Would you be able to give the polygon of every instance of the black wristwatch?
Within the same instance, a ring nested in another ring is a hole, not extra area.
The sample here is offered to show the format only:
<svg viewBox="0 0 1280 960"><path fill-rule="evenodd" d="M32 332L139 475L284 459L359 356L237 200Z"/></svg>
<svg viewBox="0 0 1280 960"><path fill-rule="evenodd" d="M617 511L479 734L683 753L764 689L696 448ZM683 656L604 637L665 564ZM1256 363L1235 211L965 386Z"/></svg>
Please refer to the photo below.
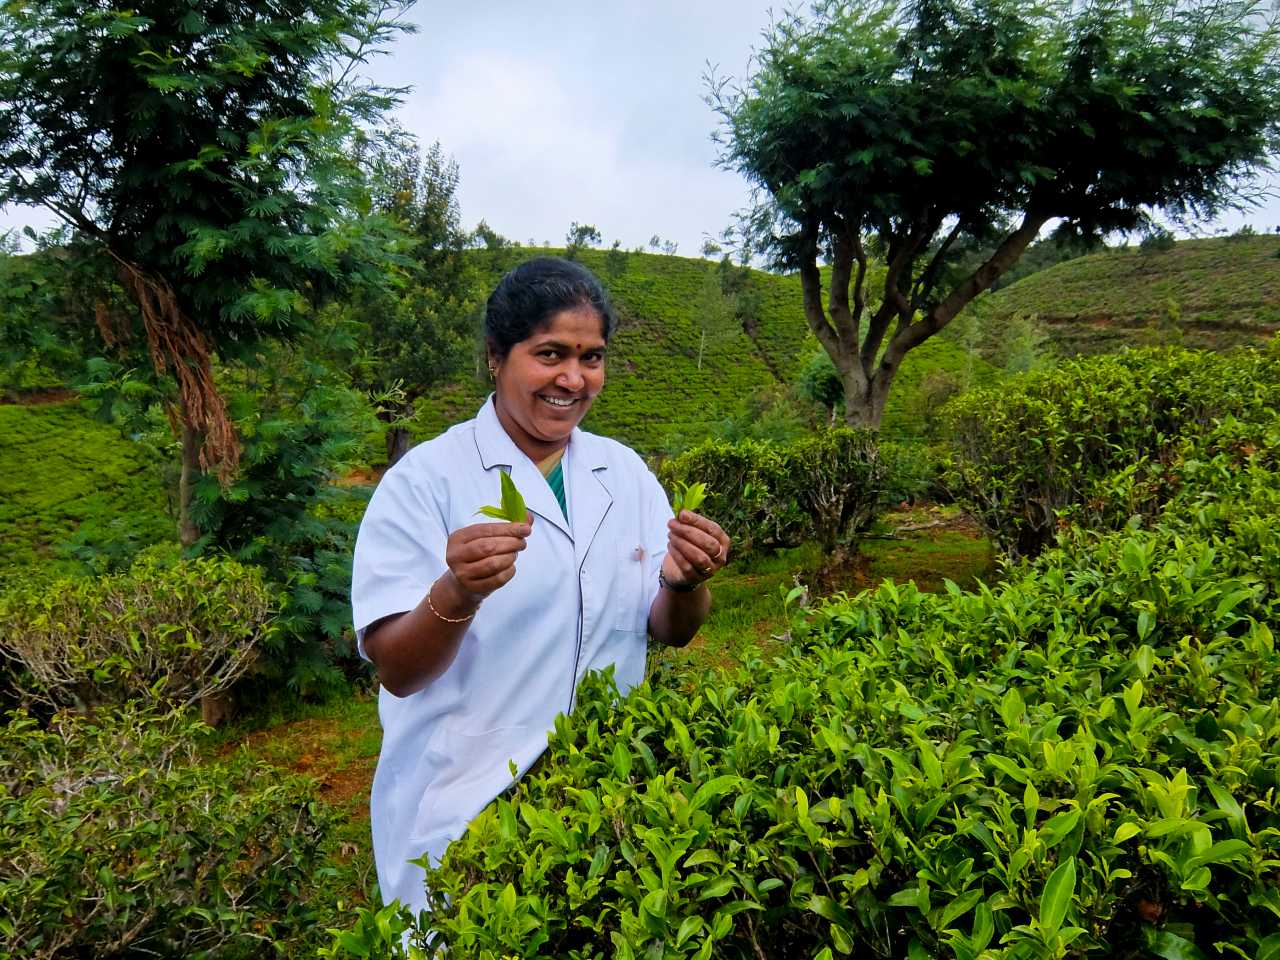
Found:
<svg viewBox="0 0 1280 960"><path fill-rule="evenodd" d="M689 593L701 586L701 582L691 582L683 583L673 582L667 579L660 569L658 579L661 588L667 589L677 593Z"/></svg>

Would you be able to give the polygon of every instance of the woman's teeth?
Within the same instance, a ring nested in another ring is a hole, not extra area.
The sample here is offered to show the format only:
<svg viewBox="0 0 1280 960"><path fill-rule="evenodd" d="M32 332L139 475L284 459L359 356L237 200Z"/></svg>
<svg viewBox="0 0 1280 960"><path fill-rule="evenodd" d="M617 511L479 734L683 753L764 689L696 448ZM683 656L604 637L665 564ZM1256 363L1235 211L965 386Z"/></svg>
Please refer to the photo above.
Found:
<svg viewBox="0 0 1280 960"><path fill-rule="evenodd" d="M540 396L540 399L556 407L568 407L577 401L571 398L564 399L545 396Z"/></svg>

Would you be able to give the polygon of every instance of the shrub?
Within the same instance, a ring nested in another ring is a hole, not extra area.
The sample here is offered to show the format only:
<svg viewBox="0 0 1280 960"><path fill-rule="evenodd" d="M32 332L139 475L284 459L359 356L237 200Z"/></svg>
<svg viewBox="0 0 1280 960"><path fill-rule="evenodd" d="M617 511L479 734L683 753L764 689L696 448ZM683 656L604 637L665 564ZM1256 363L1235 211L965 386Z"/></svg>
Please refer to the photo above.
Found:
<svg viewBox="0 0 1280 960"><path fill-rule="evenodd" d="M882 506L886 475L873 434L843 428L827 429L784 445L750 440L731 443L710 440L662 464L658 476L669 487L677 481L707 483L708 495L704 513L719 522L734 541L733 554L741 556L781 546L795 546L810 540L819 540L828 553L847 543L870 524Z"/></svg>
<svg viewBox="0 0 1280 960"><path fill-rule="evenodd" d="M127 572L103 577L22 583L0 596L0 653L19 667L10 680L22 696L54 706L84 707L136 699L187 705L229 686L250 664L258 640L272 629L272 601L260 571L228 559L205 558L167 563L151 554L137 561Z"/></svg>
<svg viewBox="0 0 1280 960"><path fill-rule="evenodd" d="M87 716L60 714L47 730L20 712L9 715L0 737L0 957L33 960L59 957L167 956L247 957L269 955L272 945L307 937L314 915L300 894L315 867L324 827L309 781L245 762L195 764L197 725L174 714L153 717L131 706Z"/></svg>
<svg viewBox="0 0 1280 960"><path fill-rule="evenodd" d="M588 682L573 717L560 717L539 770L482 813L427 878L433 910L416 922L415 945L470 957L719 958L873 956L887 958L1276 957L1280 947L1280 659L1273 632L1280 626L1280 417L1241 431L1220 427L1203 463L1182 465L1184 483L1146 528L1069 538L995 587L933 595L889 582L855 597L837 597L800 617L785 655L668 689L642 685L618 705L607 678ZM365 915L333 955L394 956L401 949ZM382 915L388 930L407 921Z"/></svg>
<svg viewBox="0 0 1280 960"><path fill-rule="evenodd" d="M1178 349L1148 350L1064 362L1053 369L1026 375L997 388L973 391L953 400L948 407L948 427L955 453L947 480L957 496L1005 550L1016 556L1033 555L1050 543L1060 527L1059 512L1074 505L1078 523L1089 527L1108 510L1100 484L1123 466L1135 469L1167 462L1181 437L1198 435L1226 416L1252 417L1275 406L1280 397L1280 356L1275 349L1224 355Z"/></svg>

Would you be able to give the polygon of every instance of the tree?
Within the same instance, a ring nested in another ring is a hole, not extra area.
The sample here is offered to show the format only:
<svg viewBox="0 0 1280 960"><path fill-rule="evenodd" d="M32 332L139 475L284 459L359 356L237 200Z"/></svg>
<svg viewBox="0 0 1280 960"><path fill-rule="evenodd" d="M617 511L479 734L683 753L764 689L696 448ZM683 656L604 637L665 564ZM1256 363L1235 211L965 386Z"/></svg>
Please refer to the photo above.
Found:
<svg viewBox="0 0 1280 960"><path fill-rule="evenodd" d="M373 124L394 101L395 92L356 81L352 69L405 26L399 18L412 0L185 0L181 3L144 0L128 7L105 0L38 0L4 6L0 16L0 204L40 205L52 211L107 260L137 309L121 313L112 338L136 337L139 325L158 378L173 377L169 411L183 438L179 529L185 544L199 536L189 515L191 488L200 469L214 469L227 484L236 469L240 445L213 376L213 359L247 355L263 336L290 336L306 322L316 302L357 282L380 283L390 236L377 219L363 216L369 205L361 174L347 150L354 128Z"/></svg>
<svg viewBox="0 0 1280 960"><path fill-rule="evenodd" d="M397 271L397 286L369 289L338 309L355 323L355 355L348 359L354 384L374 396L378 416L386 425L387 464L395 464L409 448L408 424L418 400L434 385L454 379L474 354L479 281L473 258L465 254L474 237L462 229L456 195L460 169L436 142L424 154L409 135L393 127L391 137L374 151L375 201L406 231L412 242L406 261ZM507 247L504 240L482 223L481 239L495 256Z"/></svg>
<svg viewBox="0 0 1280 960"><path fill-rule="evenodd" d="M1110 232L1140 230L1157 209L1173 219L1206 216L1248 203L1250 177L1265 167L1277 141L1280 95L1276 24L1263 5L1252 0L1158 0L1078 2L1054 0L825 0L807 17L793 13L773 25L751 75L737 86L710 76L709 99L723 120L721 163L744 174L757 189L757 204L741 218L746 241L777 266L800 271L807 322L841 374L849 424L877 428L895 376L908 352L941 329L1011 267L1052 220L1059 234L1092 241ZM965 238L993 248L989 256L954 282L941 282L951 249ZM880 290L868 287L869 261L878 254L886 268ZM831 265L825 304L820 260Z"/></svg>
<svg viewBox="0 0 1280 960"><path fill-rule="evenodd" d="M696 368L701 369L705 351L708 346L715 347L730 340L741 332L735 316L735 302L722 290L722 279L718 270L714 268L706 270L692 304L695 322L698 326L700 335Z"/></svg>
<svg viewBox="0 0 1280 960"><path fill-rule="evenodd" d="M585 248L597 246L601 241L601 233L594 225L581 224L574 220L567 231L566 240L565 255L567 259L575 259L580 251Z"/></svg>

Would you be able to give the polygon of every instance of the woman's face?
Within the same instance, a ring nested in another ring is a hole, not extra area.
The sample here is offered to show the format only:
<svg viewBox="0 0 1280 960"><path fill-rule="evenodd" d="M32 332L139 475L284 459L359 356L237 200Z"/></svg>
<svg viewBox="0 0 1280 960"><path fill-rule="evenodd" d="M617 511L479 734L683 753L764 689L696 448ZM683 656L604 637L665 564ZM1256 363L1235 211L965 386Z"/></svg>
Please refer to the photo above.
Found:
<svg viewBox="0 0 1280 960"><path fill-rule="evenodd" d="M505 358L495 360L496 407L499 420L519 448L537 463L565 446L572 431L584 417L605 382L603 321L593 308L581 305L552 315L548 324L513 346Z"/></svg>

